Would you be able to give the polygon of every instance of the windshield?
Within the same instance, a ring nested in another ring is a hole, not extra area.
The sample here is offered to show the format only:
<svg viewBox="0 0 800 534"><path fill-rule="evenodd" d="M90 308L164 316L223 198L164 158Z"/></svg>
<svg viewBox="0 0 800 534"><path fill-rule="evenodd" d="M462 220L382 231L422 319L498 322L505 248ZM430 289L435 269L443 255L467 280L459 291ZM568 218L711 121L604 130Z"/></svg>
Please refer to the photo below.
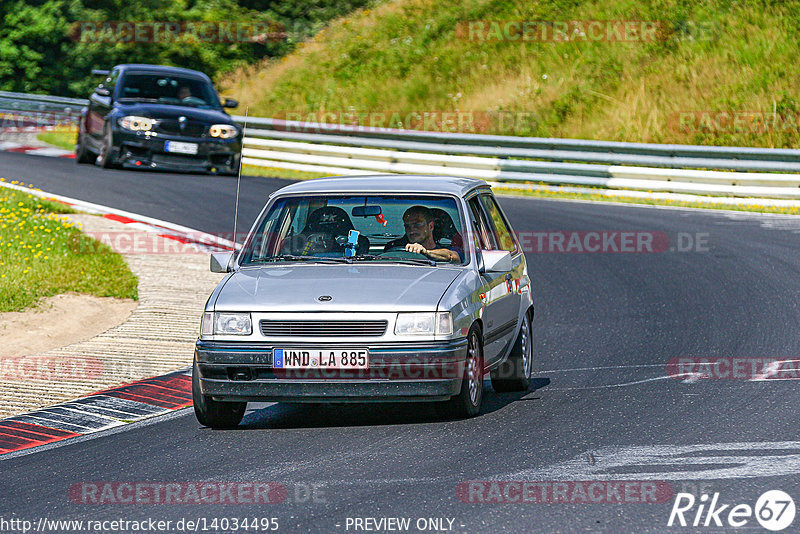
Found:
<svg viewBox="0 0 800 534"><path fill-rule="evenodd" d="M119 100L127 100L153 102L161 104L172 105L188 106L206 109L221 109L219 99L213 87L204 80L196 78L150 73L127 73L122 80L122 85L119 90Z"/></svg>
<svg viewBox="0 0 800 534"><path fill-rule="evenodd" d="M250 236L238 261L242 266L276 262L375 262L416 263L424 265L465 264L468 260L463 238L464 234L462 219L455 199L451 197L413 195L359 195L321 195L279 198L257 224L255 232Z"/></svg>

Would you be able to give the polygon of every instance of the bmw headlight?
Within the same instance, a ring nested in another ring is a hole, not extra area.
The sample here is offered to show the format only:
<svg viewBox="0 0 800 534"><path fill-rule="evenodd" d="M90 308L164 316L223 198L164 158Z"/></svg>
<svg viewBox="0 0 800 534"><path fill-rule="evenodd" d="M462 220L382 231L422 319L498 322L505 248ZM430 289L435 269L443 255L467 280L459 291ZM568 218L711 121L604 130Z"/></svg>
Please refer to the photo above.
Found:
<svg viewBox="0 0 800 534"><path fill-rule="evenodd" d="M428 312L426 313L398 313L395 325L395 335L449 335L453 333L452 317L449 312Z"/></svg>
<svg viewBox="0 0 800 534"><path fill-rule="evenodd" d="M133 131L150 131L156 122L154 119L137 116L126 116L119 119L118 122L121 127Z"/></svg>
<svg viewBox="0 0 800 534"><path fill-rule="evenodd" d="M210 136L225 139L231 138L236 136L238 132L236 127L231 125L225 124L215 124L210 127L209 132Z"/></svg>
<svg viewBox="0 0 800 534"><path fill-rule="evenodd" d="M252 322L250 313L224 312L204 312L201 328L201 335L250 335L252 332Z"/></svg>

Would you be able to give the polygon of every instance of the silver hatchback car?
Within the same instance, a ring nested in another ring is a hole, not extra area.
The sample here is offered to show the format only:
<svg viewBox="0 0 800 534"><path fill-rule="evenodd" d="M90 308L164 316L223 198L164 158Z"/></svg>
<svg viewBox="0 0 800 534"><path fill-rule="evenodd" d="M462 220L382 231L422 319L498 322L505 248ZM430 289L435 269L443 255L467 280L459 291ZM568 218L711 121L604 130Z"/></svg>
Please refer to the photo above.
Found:
<svg viewBox="0 0 800 534"><path fill-rule="evenodd" d="M211 256L211 271L228 273L211 295L205 307L193 368L193 399L198 422L209 427L232 427L241 421L248 401L321 402L434 401L452 417L470 417L480 412L484 376L488 373L495 391L527 391L532 370L532 324L534 304L525 258L511 226L485 181L452 177L384 175L324 178L292 184L272 194L238 253L218 253Z"/></svg>

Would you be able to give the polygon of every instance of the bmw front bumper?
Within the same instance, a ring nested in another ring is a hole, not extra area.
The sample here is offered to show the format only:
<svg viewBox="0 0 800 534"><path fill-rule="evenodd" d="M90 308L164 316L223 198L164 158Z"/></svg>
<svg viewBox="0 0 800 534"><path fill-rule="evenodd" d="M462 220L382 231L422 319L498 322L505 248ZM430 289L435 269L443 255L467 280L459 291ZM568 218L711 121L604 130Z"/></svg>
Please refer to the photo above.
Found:
<svg viewBox="0 0 800 534"><path fill-rule="evenodd" d="M210 172L232 174L238 172L242 142L239 138L226 139L183 137L171 135L146 136L141 132L131 132L120 129L114 133L115 159L122 167L131 168L205 173ZM198 145L196 154L186 154L166 151L166 141L175 141L183 143L193 143Z"/></svg>

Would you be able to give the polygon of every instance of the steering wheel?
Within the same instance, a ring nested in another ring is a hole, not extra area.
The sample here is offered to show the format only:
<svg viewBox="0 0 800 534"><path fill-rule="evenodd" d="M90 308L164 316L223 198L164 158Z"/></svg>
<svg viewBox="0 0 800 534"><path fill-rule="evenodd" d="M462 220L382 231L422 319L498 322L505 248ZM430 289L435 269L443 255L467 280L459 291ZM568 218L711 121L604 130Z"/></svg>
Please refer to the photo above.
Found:
<svg viewBox="0 0 800 534"><path fill-rule="evenodd" d="M401 259L421 259L419 258L430 259L423 254L406 251L404 246L397 246L377 255L381 257Z"/></svg>

